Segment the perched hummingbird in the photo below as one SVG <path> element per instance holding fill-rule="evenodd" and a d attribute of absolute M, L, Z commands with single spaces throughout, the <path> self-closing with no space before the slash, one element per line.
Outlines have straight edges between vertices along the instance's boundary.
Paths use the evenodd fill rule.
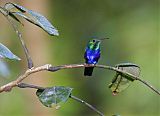
<path fill-rule="evenodd" d="M 101 40 L 107 39 L 109 38 L 105 38 L 101 39 L 94 39 L 89 41 L 85 50 L 84 59 L 85 57 L 85 63 L 88 64 L 97 64 L 100 57 L 101 51 L 100 50 L 100 46 Z M 92 74 L 94 67 L 85 67 L 84 72 L 84 76 L 92 76 Z"/>

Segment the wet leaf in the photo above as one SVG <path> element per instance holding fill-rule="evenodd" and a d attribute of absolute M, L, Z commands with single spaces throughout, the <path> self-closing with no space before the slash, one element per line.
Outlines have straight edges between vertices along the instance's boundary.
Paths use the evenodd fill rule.
<path fill-rule="evenodd" d="M 7 47 L 0 43 L 0 58 L 7 58 L 13 60 L 21 60 L 21 59 L 12 53 Z"/>
<path fill-rule="evenodd" d="M 13 3 L 9 3 L 5 5 L 5 8 L 11 12 L 12 13 L 16 15 L 20 16 L 25 19 L 31 23 L 36 25 L 43 29 L 45 31 L 49 34 L 51 35 L 55 35 L 57 36 L 59 35 L 58 31 L 45 17 L 39 13 L 35 12 L 36 11 L 29 10 L 19 5 Z"/>
<path fill-rule="evenodd" d="M 110 88 L 114 96 L 115 95 L 116 95 L 127 88 L 128 88 L 128 87 L 131 83 L 132 82 L 136 79 L 135 78 L 126 76 L 127 75 L 117 72 L 116 73 L 116 74 L 111 83 L 110 85 L 109 83 L 109 88 Z M 139 77 L 140 73 L 140 67 L 135 64 L 129 63 L 120 63 L 122 64 L 117 64 L 116 67 L 117 68 L 128 73 L 132 74 L 134 76 Z"/>
<path fill-rule="evenodd" d="M 47 88 L 44 90 L 37 90 L 36 94 L 38 97 L 40 101 L 44 106 L 48 107 L 52 107 L 52 104 L 57 104 L 61 102 L 66 102 L 68 99 L 71 93 L 72 89 L 73 88 L 61 86 L 54 86 L 56 87 Z"/>

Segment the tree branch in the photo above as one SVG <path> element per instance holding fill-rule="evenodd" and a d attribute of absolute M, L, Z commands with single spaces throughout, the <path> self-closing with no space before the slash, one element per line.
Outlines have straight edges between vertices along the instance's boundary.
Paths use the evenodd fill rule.
<path fill-rule="evenodd" d="M 91 109 L 92 110 L 99 114 L 100 116 L 104 116 L 104 114 L 91 105 L 84 101 L 72 95 L 70 95 L 70 99 L 71 97 L 72 99 L 85 105 Z"/>
<path fill-rule="evenodd" d="M 24 51 L 25 55 L 27 59 L 28 67 L 30 70 L 33 66 L 33 62 L 28 50 L 24 41 L 22 37 L 22 35 L 15 24 L 14 23 L 11 19 L 10 20 L 8 16 L 5 16 L 9 22 L 12 26 L 18 37 L 20 41 Z"/>
<path fill-rule="evenodd" d="M 16 24 L 9 18 L 9 14 L 10 12 L 4 8 L 0 6 L 0 13 L 2 13 L 4 15 L 11 25 L 16 33 L 20 41 L 22 46 L 25 53 L 26 58 L 27 58 L 28 67 L 30 70 L 33 66 L 33 62 L 30 55 L 25 43 L 22 37 L 22 35 L 18 29 Z"/>
<path fill-rule="evenodd" d="M 160 91 L 159 91 L 150 84 L 147 82 L 139 78 L 136 79 L 141 82 L 152 90 L 156 93 L 160 95 Z"/>
<path fill-rule="evenodd" d="M 6 92 L 12 91 L 11 90 L 12 88 L 18 86 L 19 82 L 20 83 L 26 78 L 30 75 L 37 72 L 43 71 L 47 71 L 49 69 L 47 68 L 51 66 L 49 64 L 45 64 L 47 65 L 40 66 L 36 68 L 28 69 L 24 74 L 20 76 L 15 80 L 7 84 L 0 87 L 0 93 L 5 91 Z"/>
<path fill-rule="evenodd" d="M 28 69 L 23 75 L 19 76 L 16 80 L 9 83 L 0 87 L 0 93 L 4 91 L 9 91 L 14 87 L 16 86 L 31 74 L 34 73 L 42 71 L 49 71 L 53 72 L 63 69 L 81 68 L 84 67 L 95 67 L 105 69 L 112 70 L 117 72 L 125 76 L 130 76 L 135 80 L 137 80 L 141 82 L 151 89 L 152 90 L 159 95 L 160 95 L 160 92 L 149 84 L 143 80 L 138 77 L 135 76 L 129 73 L 115 67 L 108 66 L 104 65 L 94 65 L 90 64 L 92 65 L 86 64 L 71 64 L 67 65 L 53 66 L 51 64 L 47 64 L 45 65 L 34 68 L 34 66 L 32 69 Z"/>
<path fill-rule="evenodd" d="M 22 88 L 28 88 L 39 89 L 43 90 L 46 89 L 46 88 L 38 86 L 25 83 L 19 83 L 17 86 L 17 87 Z"/>
<path fill-rule="evenodd" d="M 70 95 L 70 99 L 71 97 L 72 99 L 85 105 L 88 107 L 92 110 L 99 114 L 100 116 L 104 116 L 104 114 L 99 111 L 94 107 L 88 103 L 72 95 Z M 17 87 L 22 88 L 26 88 L 39 89 L 43 90 L 46 89 L 46 88 L 38 86 L 25 83 L 19 83 L 17 86 Z"/>

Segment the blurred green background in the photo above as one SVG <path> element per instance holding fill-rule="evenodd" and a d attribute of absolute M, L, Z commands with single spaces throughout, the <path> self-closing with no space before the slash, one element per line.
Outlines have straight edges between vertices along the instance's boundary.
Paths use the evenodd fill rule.
<path fill-rule="evenodd" d="M 131 62 L 137 64 L 141 67 L 141 78 L 149 82 L 155 87 L 160 89 L 160 81 L 159 68 L 160 64 L 159 31 L 160 22 L 159 15 L 159 7 L 158 0 L 100 0 L 102 1 L 94 0 L 52 0 L 38 1 L 40 0 L 24 1 L 10 0 L 27 8 L 37 11 L 47 17 L 59 31 L 60 35 L 59 37 L 51 37 L 37 27 L 24 21 L 25 27 L 21 28 L 23 36 L 36 66 L 48 63 L 55 65 L 80 63 L 84 62 L 83 56 L 86 44 L 91 37 L 109 37 L 110 39 L 103 42 L 101 47 L 102 53 L 98 64 L 102 64 L 114 66 L 116 64 L 124 62 Z M 122 116 L 160 116 L 160 100 L 159 96 L 137 80 L 133 83 L 124 91 L 116 96 L 113 96 L 108 86 L 112 79 L 115 73 L 114 72 L 97 68 L 94 70 L 93 77 L 89 78 L 85 78 L 83 75 L 83 69 L 74 69 L 64 70 L 53 73 L 44 72 L 39 74 L 35 74 L 25 81 L 26 82 L 42 86 L 52 86 L 59 85 L 68 86 L 74 88 L 73 95 L 83 99 L 94 106 L 99 110 L 105 113 L 105 115 L 110 116 L 113 114 L 119 114 Z M 54 108 L 46 108 L 39 102 L 35 94 L 35 90 L 28 89 L 22 90 L 23 89 L 14 88 L 12 92 L 8 93 L 0 93 L 0 116 L 47 116 L 55 115 L 58 116 L 96 116 L 95 112 L 89 109 L 84 105 L 70 99 L 57 110 Z M 0 84 L 2 85 L 14 79 L 25 71 L 26 67 L 26 62 L 22 48 L 15 34 L 3 16 L 1 14 L 0 23 L 1 21 L 0 36 L 1 42 L 11 49 L 15 54 L 22 58 L 22 61 L 18 62 L 6 61 L 11 72 L 9 78 L 0 77 Z M 7 1 L 0 2 L 2 6 L 3 4 L 10 1 L 6 0 Z"/>

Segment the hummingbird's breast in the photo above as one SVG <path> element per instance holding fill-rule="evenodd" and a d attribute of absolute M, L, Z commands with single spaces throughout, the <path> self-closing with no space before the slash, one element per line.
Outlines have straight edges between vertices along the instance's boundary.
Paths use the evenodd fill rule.
<path fill-rule="evenodd" d="M 100 58 L 100 49 L 94 50 L 90 49 L 86 49 L 85 55 L 84 56 L 86 60 L 86 63 L 89 64 L 96 64 L 97 63 L 99 58 Z"/>

